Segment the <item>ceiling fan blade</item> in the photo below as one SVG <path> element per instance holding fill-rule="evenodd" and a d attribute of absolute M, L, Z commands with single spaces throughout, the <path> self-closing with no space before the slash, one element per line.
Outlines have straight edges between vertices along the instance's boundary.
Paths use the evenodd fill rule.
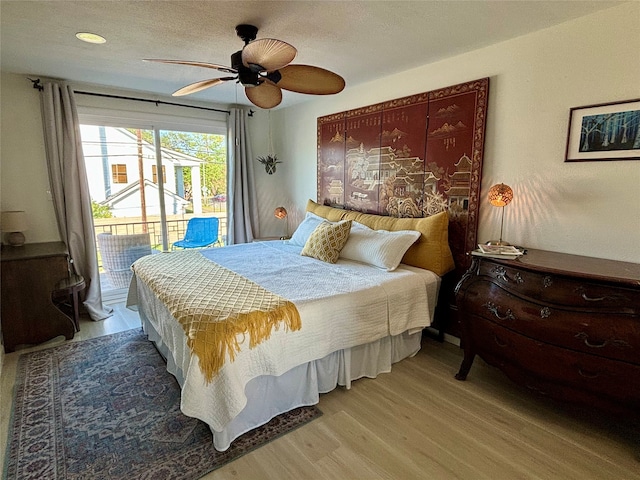
<path fill-rule="evenodd" d="M 242 61 L 244 65 L 256 72 L 277 70 L 289 64 L 295 58 L 297 51 L 293 46 L 280 40 L 267 38 L 256 40 L 247 44 L 242 51 Z"/>
<path fill-rule="evenodd" d="M 341 76 L 330 71 L 319 67 L 304 65 L 289 65 L 279 70 L 281 78 L 276 84 L 281 88 L 298 93 L 318 95 L 328 95 L 338 93 L 344 89 L 345 85 L 345 81 Z"/>
<path fill-rule="evenodd" d="M 191 94 L 220 84 L 230 80 L 235 80 L 237 77 L 224 77 L 222 78 L 210 79 L 196 82 L 188 85 L 174 92 L 171 96 L 181 96 Z"/>
<path fill-rule="evenodd" d="M 264 109 L 270 109 L 280 104 L 282 100 L 282 92 L 279 87 L 268 81 L 265 81 L 258 86 L 252 87 L 245 87 L 245 92 L 248 99 L 255 105 Z"/>
<path fill-rule="evenodd" d="M 221 71 L 226 73 L 230 73 L 234 74 L 238 72 L 233 68 L 221 65 L 213 64 L 205 62 L 189 61 L 178 60 L 156 59 L 145 59 L 142 61 L 149 62 L 153 62 L 171 64 L 176 64 L 192 66 L 200 67 L 209 68 Z"/>

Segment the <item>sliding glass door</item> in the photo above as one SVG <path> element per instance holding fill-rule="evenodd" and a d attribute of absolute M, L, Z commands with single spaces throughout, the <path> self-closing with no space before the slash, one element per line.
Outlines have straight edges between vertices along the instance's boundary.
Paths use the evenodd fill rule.
<path fill-rule="evenodd" d="M 81 135 L 94 217 L 103 294 L 116 289 L 120 294 L 126 289 L 129 272 L 113 273 L 131 260 L 131 255 L 115 265 L 111 265 L 114 256 L 135 252 L 133 256 L 170 250 L 173 243 L 183 238 L 190 218 L 214 216 L 219 218 L 221 245 L 226 238 L 227 158 L 225 136 L 219 134 L 137 127 L 125 124 L 119 126 L 83 123 L 81 118 Z M 150 249 L 140 245 L 140 240 L 148 236 Z M 111 244 L 116 244 L 115 253 Z"/>

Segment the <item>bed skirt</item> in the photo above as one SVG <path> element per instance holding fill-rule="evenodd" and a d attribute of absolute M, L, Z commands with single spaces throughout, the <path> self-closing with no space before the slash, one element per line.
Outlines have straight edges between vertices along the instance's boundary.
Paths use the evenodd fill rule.
<path fill-rule="evenodd" d="M 226 451 L 234 439 L 245 433 L 266 423 L 276 416 L 298 407 L 318 404 L 320 393 L 326 393 L 340 386 L 350 389 L 352 380 L 364 377 L 375 378 L 378 374 L 389 372 L 392 364 L 405 358 L 413 356 L 421 349 L 421 331 L 381 338 L 374 342 L 334 352 L 322 358 L 293 368 L 279 376 L 260 376 L 249 381 L 245 388 L 247 403 L 243 410 L 220 431 L 212 429 L 214 447 L 219 451 Z M 168 347 L 140 308 L 139 312 L 144 331 L 167 361 L 167 370 L 175 376 L 181 387 L 184 385 L 183 369 L 179 366 L 181 359 L 174 359 Z"/>

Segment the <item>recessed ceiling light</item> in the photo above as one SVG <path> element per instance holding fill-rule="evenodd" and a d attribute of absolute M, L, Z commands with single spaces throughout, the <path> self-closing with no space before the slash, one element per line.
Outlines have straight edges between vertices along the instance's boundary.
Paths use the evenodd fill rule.
<path fill-rule="evenodd" d="M 78 39 L 88 43 L 99 44 L 106 43 L 106 39 L 103 37 L 97 34 L 86 32 L 80 32 L 75 34 Z"/>

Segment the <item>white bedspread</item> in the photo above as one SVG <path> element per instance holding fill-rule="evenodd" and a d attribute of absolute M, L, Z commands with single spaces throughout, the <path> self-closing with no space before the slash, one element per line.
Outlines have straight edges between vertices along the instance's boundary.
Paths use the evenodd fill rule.
<path fill-rule="evenodd" d="M 280 375 L 294 367 L 323 357 L 335 351 L 371 342 L 386 336 L 419 329 L 429 325 L 435 309 L 440 279 L 432 272 L 402 265 L 392 273 L 355 262 L 341 260 L 333 265 L 300 255 L 300 248 L 277 240 L 203 250 L 203 255 L 221 265 L 261 285 L 265 288 L 293 302 L 298 309 L 302 322 L 301 330 L 294 332 L 275 331 L 269 340 L 251 349 L 244 345 L 233 362 L 227 362 L 211 383 L 207 384 L 200 371 L 197 358 L 192 358 L 184 338 L 177 338 L 167 323 L 175 321 L 145 285 L 138 285 L 134 278 L 130 292 L 128 304 L 139 304 L 173 354 L 175 362 L 185 374 L 181 408 L 185 414 L 205 421 L 213 430 L 222 430 L 244 407 L 247 401 L 244 389 L 247 382 L 260 375 Z"/>

